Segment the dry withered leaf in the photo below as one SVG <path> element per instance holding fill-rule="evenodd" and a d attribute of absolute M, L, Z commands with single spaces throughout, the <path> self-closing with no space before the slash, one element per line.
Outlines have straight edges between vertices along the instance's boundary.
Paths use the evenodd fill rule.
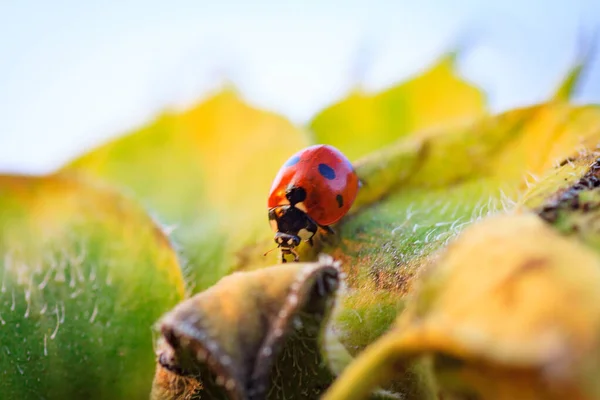
<path fill-rule="evenodd" d="M 402 362 L 433 353 L 434 370 L 442 391 L 484 399 L 596 399 L 600 397 L 600 386 L 596 380 L 600 369 L 600 261 L 595 253 L 576 240 L 563 236 L 534 214 L 527 213 L 493 217 L 467 228 L 447 249 L 438 264 L 424 274 L 414 297 L 391 331 L 365 350 L 344 372 L 323 398 L 328 400 L 365 398 L 374 387 L 397 377 L 403 370 L 395 368 Z"/>
<path fill-rule="evenodd" d="M 588 179 L 587 175 L 593 176 L 594 172 L 591 168 L 596 161 L 599 154 L 592 152 L 585 152 L 581 154 L 573 157 L 567 157 L 562 160 L 553 168 L 549 170 L 521 195 L 517 202 L 517 206 L 536 211 L 542 219 L 551 222 L 555 219 L 556 209 L 565 204 L 565 200 L 572 194 L 574 195 L 585 189 L 593 187 L 587 183 Z"/>
<path fill-rule="evenodd" d="M 537 183 L 525 196 L 522 203 L 526 207 L 532 208 L 538 215 L 562 233 L 575 236 L 596 250 L 600 250 L 599 220 L 600 200 L 600 153 L 595 151 L 565 160 L 555 173 Z"/>
<path fill-rule="evenodd" d="M 161 336 L 157 352 L 158 360 L 152 398 L 156 400 L 208 398 L 215 399 L 315 399 L 331 384 L 333 376 L 323 355 L 322 348 L 328 319 L 341 283 L 340 267 L 331 257 L 321 256 L 318 262 L 280 265 L 249 272 L 238 272 L 225 277 L 212 287 L 179 304 L 159 321 Z"/>

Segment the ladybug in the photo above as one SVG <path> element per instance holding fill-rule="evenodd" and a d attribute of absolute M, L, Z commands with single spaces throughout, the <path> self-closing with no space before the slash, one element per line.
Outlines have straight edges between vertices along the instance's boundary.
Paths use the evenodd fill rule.
<path fill-rule="evenodd" d="M 285 255 L 294 255 L 294 261 L 299 261 L 299 256 L 295 249 L 303 239 L 313 246 L 313 237 L 320 228 L 322 233 L 335 234 L 330 225 L 342 218 L 350 209 L 356 197 L 360 183 L 352 165 L 345 155 L 332 146 L 320 144 L 308 147 L 291 156 L 283 165 L 274 179 L 268 198 L 268 215 L 271 226 L 275 233 L 274 239 L 281 251 L 282 263 L 286 262 Z"/>

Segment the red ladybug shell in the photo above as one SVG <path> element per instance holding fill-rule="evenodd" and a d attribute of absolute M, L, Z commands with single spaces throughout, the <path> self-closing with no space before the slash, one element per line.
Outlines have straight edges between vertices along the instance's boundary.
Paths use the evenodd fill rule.
<path fill-rule="evenodd" d="M 358 178 L 349 160 L 337 149 L 328 145 L 313 145 L 298 152 L 288 159 L 279 171 L 274 180 L 268 197 L 268 209 L 290 203 L 285 196 L 287 188 L 293 186 L 305 188 L 307 196 L 303 203 L 303 209 L 317 224 L 325 226 L 335 223 L 346 214 L 354 202 L 359 186 Z"/>

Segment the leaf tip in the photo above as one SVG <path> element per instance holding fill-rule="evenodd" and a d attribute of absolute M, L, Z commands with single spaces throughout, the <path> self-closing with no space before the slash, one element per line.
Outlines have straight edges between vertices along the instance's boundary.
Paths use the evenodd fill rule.
<path fill-rule="evenodd" d="M 447 51 L 442 57 L 441 62 L 449 63 L 451 67 L 455 68 L 458 62 L 459 58 L 473 48 L 475 42 L 478 35 L 474 28 L 470 28 L 459 33 L 453 40 L 453 44 L 449 46 L 450 50 Z"/>
<path fill-rule="evenodd" d="M 550 99 L 553 101 L 569 101 L 576 93 L 581 84 L 585 78 L 585 74 L 591 65 L 597 49 L 598 28 L 590 35 L 585 35 L 583 31 L 579 33 L 578 45 L 578 49 L 574 63 L 570 68 Z"/>

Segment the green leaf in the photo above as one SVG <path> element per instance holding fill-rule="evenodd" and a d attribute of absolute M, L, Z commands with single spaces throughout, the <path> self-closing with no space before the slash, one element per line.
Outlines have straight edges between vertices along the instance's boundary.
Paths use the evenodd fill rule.
<path fill-rule="evenodd" d="M 2 356 L 0 360 L 0 391 L 6 399 L 116 399 L 147 398 L 152 380 L 153 365 L 151 324 L 163 313 L 182 299 L 184 290 L 183 278 L 176 257 L 168 239 L 137 204 L 107 188 L 60 176 L 35 177 L 2 175 L 0 181 L 0 339 Z"/>

